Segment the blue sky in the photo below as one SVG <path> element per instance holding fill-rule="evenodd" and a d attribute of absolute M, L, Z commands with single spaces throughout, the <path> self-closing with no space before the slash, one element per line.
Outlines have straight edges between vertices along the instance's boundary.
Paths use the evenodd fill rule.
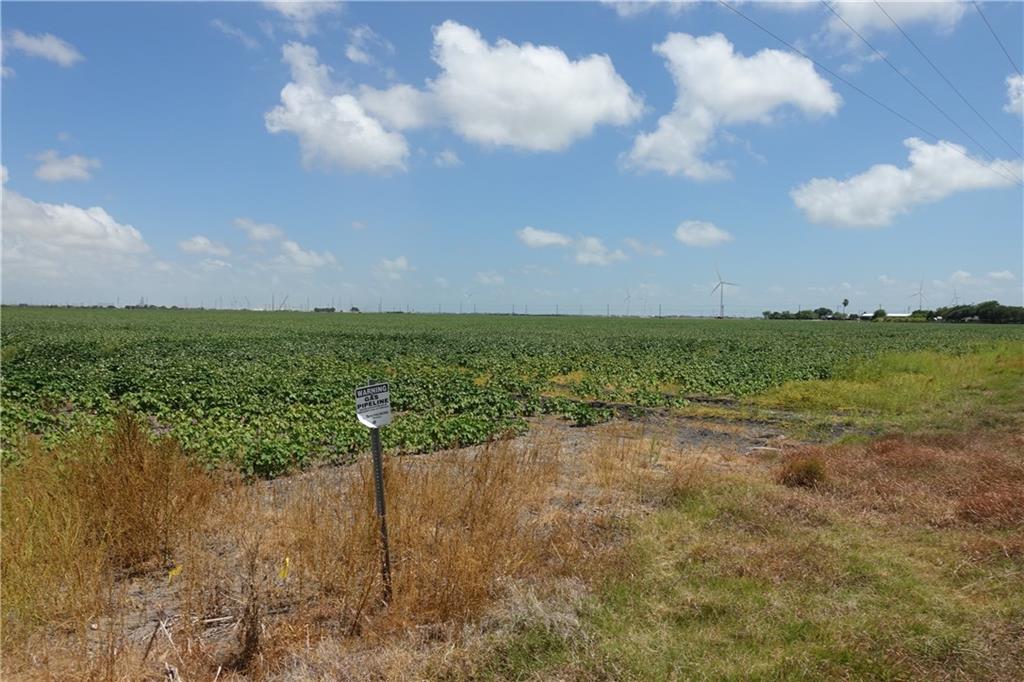
<path fill-rule="evenodd" d="M 737 285 L 726 292 L 727 313 L 850 304 L 850 310 L 905 310 L 922 280 L 930 306 L 991 298 L 1022 304 L 1021 102 L 1024 83 L 970 3 L 885 3 L 890 14 L 985 120 L 974 113 L 873 4 L 835 4 L 837 12 L 971 136 L 950 122 L 822 5 L 738 4 L 740 10 L 929 132 L 914 128 L 716 3 L 643 4 L 575 3 L 354 3 L 275 6 L 255 3 L 27 3 L 3 2 L 3 302 L 135 303 L 265 306 L 287 294 L 290 304 L 426 309 L 499 311 L 562 312 L 629 312 L 708 314 L 716 311 L 715 268 Z M 983 2 L 982 9 L 1020 67 L 1024 5 Z"/>

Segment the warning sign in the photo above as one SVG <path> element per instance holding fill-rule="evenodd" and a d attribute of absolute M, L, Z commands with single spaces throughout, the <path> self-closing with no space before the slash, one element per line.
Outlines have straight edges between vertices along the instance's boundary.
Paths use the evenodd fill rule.
<path fill-rule="evenodd" d="M 358 420 L 364 425 L 370 428 L 378 428 L 389 424 L 391 419 L 390 387 L 386 382 L 368 386 L 356 388 L 355 393 L 356 412 Z"/>

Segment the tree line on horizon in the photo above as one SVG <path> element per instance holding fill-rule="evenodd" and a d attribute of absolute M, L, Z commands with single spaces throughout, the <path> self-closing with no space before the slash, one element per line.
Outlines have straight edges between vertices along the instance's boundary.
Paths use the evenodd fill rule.
<path fill-rule="evenodd" d="M 906 320 L 915 321 L 975 322 L 997 324 L 1024 324 L 1024 307 L 1003 305 L 996 301 L 986 301 L 981 303 L 940 307 L 934 310 L 922 309 L 913 311 Z M 843 311 L 837 311 L 824 307 L 794 312 L 788 311 L 763 311 L 763 319 L 778 320 L 856 320 L 866 317 L 856 313 L 847 314 Z M 868 316 L 874 320 L 884 320 L 889 316 L 884 309 L 880 308 Z M 844 300 L 844 310 L 849 301 Z"/>

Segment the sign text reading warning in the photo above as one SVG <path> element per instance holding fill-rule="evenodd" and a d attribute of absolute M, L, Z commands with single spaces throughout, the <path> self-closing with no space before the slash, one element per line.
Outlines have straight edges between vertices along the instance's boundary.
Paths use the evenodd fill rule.
<path fill-rule="evenodd" d="M 361 423 L 370 428 L 377 428 L 389 424 L 391 419 L 390 386 L 386 383 L 382 383 L 363 387 L 355 388 L 355 400 L 357 417 Z"/>

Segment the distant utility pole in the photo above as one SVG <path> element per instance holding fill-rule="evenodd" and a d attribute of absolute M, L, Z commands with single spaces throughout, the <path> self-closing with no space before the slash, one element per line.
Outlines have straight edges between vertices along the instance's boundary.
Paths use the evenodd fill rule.
<path fill-rule="evenodd" d="M 606 303 L 606 317 L 610 317 L 610 304 Z"/>
<path fill-rule="evenodd" d="M 378 313 L 381 313 L 382 311 L 382 298 L 383 297 L 379 298 L 378 307 Z"/>

